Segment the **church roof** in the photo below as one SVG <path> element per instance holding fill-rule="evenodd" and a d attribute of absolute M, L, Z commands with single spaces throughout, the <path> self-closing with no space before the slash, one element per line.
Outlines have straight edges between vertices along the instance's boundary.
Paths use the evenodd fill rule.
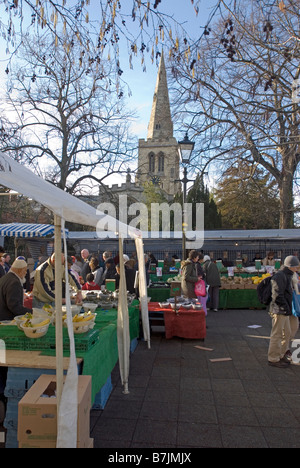
<path fill-rule="evenodd" d="M 167 139 L 173 137 L 173 125 L 171 115 L 166 71 L 163 51 L 162 51 L 154 95 L 150 119 L 148 127 L 148 132 L 147 139 Z"/>

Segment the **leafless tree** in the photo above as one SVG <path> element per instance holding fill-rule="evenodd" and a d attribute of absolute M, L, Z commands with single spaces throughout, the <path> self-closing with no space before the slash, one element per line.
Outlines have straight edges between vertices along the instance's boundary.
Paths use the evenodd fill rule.
<path fill-rule="evenodd" d="M 91 43 L 85 54 L 79 51 L 77 44 L 71 37 L 66 48 L 58 45 L 47 35 L 37 41 L 30 37 L 23 37 L 23 42 L 17 67 L 11 71 L 9 76 L 7 98 L 2 104 L 1 114 L 7 118 L 2 123 L 0 150 L 12 153 L 13 157 L 34 167 L 36 171 L 61 188 L 73 194 L 82 193 L 86 187 L 90 190 L 93 183 L 99 186 L 103 179 L 114 173 L 126 172 L 128 166 L 133 160 L 135 142 L 129 137 L 129 124 L 134 115 L 125 110 L 121 87 L 116 97 L 115 84 L 111 75 L 110 64 L 101 60 Z"/>
<path fill-rule="evenodd" d="M 278 186 L 280 201 L 280 228 L 289 228 L 294 226 L 294 215 L 299 206 L 294 202 L 298 194 L 296 182 L 300 158 L 299 111 L 299 98 L 296 87 L 299 81 L 300 64 L 299 31 L 299 0 L 285 0 L 279 3 L 262 0 L 222 1 L 225 13 L 221 19 L 211 27 L 205 42 L 195 43 L 194 48 L 173 51 L 172 69 L 176 82 L 176 90 L 172 100 L 179 121 L 184 120 L 190 131 L 190 137 L 194 137 L 200 150 L 194 161 L 195 167 L 200 165 L 203 171 L 213 167 L 217 167 L 220 178 L 223 171 L 238 160 L 257 165 L 272 175 Z M 182 59 L 185 54 L 185 67 Z"/>

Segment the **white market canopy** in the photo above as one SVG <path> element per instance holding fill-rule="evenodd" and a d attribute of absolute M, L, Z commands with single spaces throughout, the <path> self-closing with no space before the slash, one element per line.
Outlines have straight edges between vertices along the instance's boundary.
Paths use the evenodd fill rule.
<path fill-rule="evenodd" d="M 38 224 L 16 223 L 10 223 L 6 224 L 0 224 L 0 235 L 5 236 L 22 238 L 35 237 L 43 237 L 49 235 L 53 235 L 55 230 L 55 226 L 48 224 Z M 66 230 L 66 235 L 68 235 L 68 230 Z"/>
<path fill-rule="evenodd" d="M 88 226 L 92 226 L 98 229 L 100 221 L 106 220 L 116 227 L 116 231 L 124 239 L 128 234 L 133 238 L 142 238 L 141 232 L 137 229 L 120 222 L 112 217 L 107 215 L 88 204 L 55 186 L 39 177 L 27 168 L 10 158 L 5 153 L 0 153 L 0 184 L 6 187 L 16 191 L 38 202 L 66 221 L 73 222 Z"/>

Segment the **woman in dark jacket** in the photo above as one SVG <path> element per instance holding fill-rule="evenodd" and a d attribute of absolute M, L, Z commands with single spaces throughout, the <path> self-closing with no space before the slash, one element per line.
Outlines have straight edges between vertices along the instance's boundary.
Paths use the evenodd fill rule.
<path fill-rule="evenodd" d="M 191 250 L 188 259 L 182 263 L 182 272 L 181 287 L 183 295 L 189 298 L 197 298 L 194 290 L 195 288 L 195 284 L 198 280 L 198 276 L 197 263 L 199 259 L 199 253 L 195 250 Z"/>

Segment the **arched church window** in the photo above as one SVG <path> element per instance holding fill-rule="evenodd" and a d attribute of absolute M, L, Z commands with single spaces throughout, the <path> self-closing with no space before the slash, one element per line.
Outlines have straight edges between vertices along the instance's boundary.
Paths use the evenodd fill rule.
<path fill-rule="evenodd" d="M 163 153 L 159 153 L 158 160 L 158 171 L 160 172 L 164 172 L 164 155 Z"/>
<path fill-rule="evenodd" d="M 149 156 L 149 172 L 155 172 L 155 157 L 154 153 L 150 153 Z"/>

